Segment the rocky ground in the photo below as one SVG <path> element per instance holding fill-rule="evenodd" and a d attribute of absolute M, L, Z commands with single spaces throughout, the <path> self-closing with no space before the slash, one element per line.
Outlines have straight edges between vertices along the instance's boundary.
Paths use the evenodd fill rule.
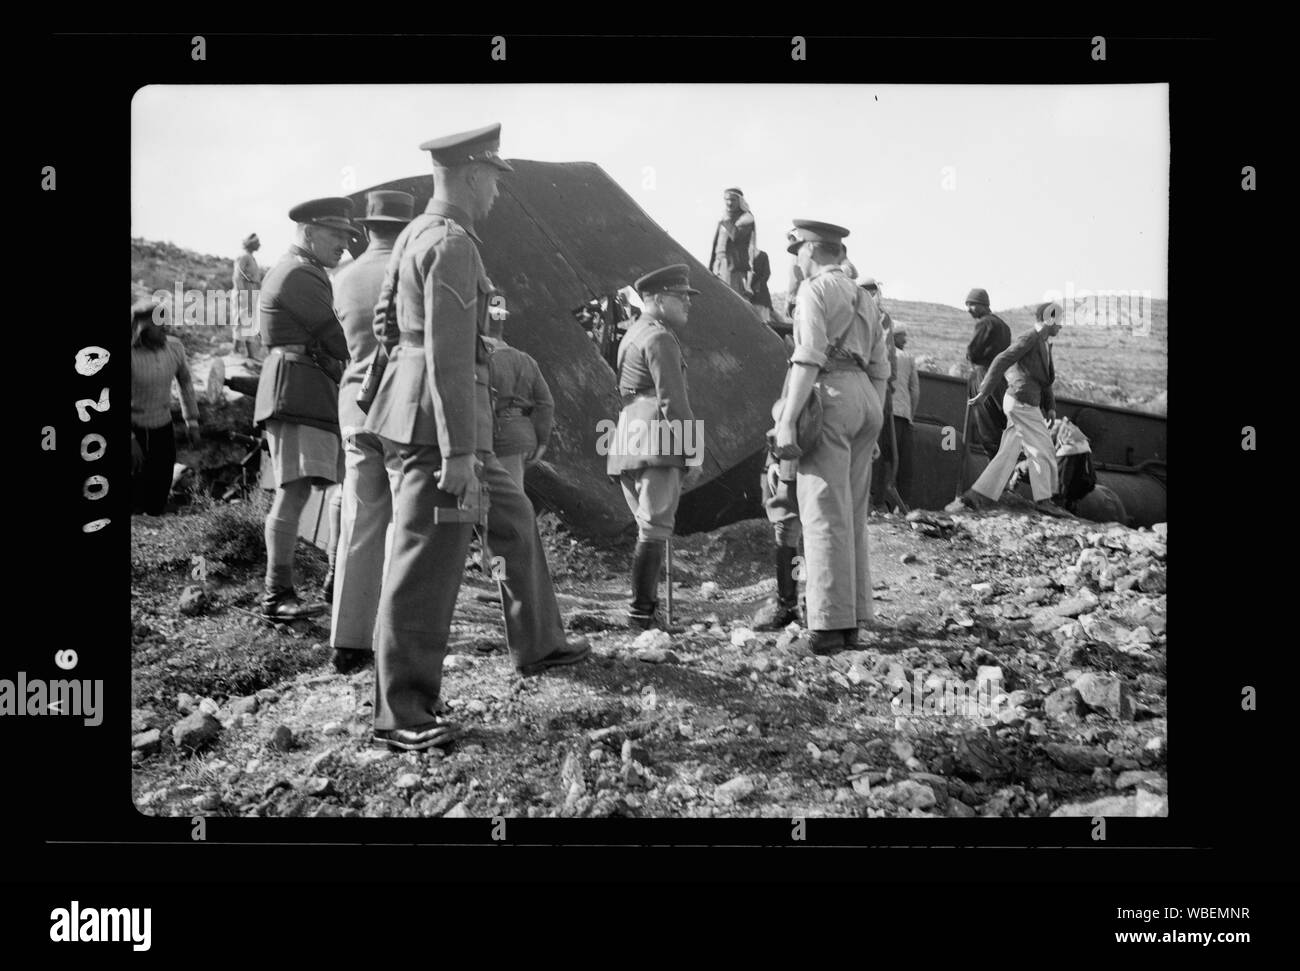
<path fill-rule="evenodd" d="M 392 754 L 370 743 L 373 669 L 345 676 L 333 673 L 323 625 L 269 626 L 255 616 L 262 559 L 261 496 L 240 505 L 197 503 L 179 515 L 133 522 L 134 796 L 140 811 L 155 815 L 344 816 L 1006 816 L 1166 814 L 1165 526 L 1150 531 L 1050 519 L 1015 509 L 950 517 L 928 513 L 872 518 L 872 551 L 877 627 L 863 633 L 862 649 L 827 658 L 810 654 L 804 630 L 754 633 L 744 619 L 773 589 L 766 522 L 750 521 L 676 541 L 676 612 L 690 630 L 674 637 L 621 629 L 630 550 L 592 548 L 573 539 L 548 515 L 542 528 L 567 624 L 593 641 L 591 661 L 538 678 L 519 679 L 506 654 L 492 586 L 473 565 L 467 569 L 445 674 L 444 701 L 466 735 L 446 753 Z M 303 589 L 314 592 L 324 571 L 323 554 L 303 543 L 298 554 Z M 979 684 L 989 705 L 963 705 L 951 687 Z"/>

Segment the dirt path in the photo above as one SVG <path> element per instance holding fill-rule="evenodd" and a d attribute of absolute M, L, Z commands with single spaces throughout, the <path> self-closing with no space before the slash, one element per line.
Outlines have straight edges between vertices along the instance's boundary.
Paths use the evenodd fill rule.
<path fill-rule="evenodd" d="M 813 657 L 798 629 L 754 635 L 744 620 L 774 588 L 767 524 L 756 520 L 676 541 L 677 613 L 690 630 L 658 645 L 618 626 L 627 596 L 624 552 L 588 550 L 550 529 L 546 541 L 567 623 L 591 637 L 593 660 L 534 679 L 518 679 L 506 654 L 492 588 L 471 570 L 462 589 L 444 681 L 443 701 L 467 733 L 450 751 L 396 755 L 370 742 L 373 669 L 342 677 L 332 672 L 324 629 L 275 629 L 230 607 L 254 608 L 257 589 L 246 547 L 256 545 L 228 511 L 216 528 L 208 514 L 171 518 L 135 529 L 135 656 L 134 793 L 141 811 L 160 815 L 649 816 L 931 816 L 1165 813 L 1164 535 L 1008 512 L 966 517 L 874 518 L 871 536 L 878 628 L 863 634 L 862 651 Z M 189 551 L 218 549 L 206 604 L 198 616 L 179 616 L 176 603 L 189 577 Z M 997 674 L 992 710 L 957 709 L 958 690 Z M 310 582 L 323 571 L 317 550 L 301 550 L 300 569 Z M 174 727 L 201 706 L 191 731 L 178 737 Z M 952 710 L 932 710 L 946 687 Z M 199 743 L 197 755 L 175 740 Z"/>

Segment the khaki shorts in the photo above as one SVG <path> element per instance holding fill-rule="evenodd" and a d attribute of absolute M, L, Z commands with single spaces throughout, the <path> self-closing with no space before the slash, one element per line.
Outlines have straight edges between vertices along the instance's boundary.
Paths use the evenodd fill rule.
<path fill-rule="evenodd" d="M 338 433 L 311 426 L 272 419 L 265 422 L 272 470 L 277 488 L 299 479 L 308 478 L 316 485 L 323 486 L 343 481 L 344 475 L 344 454 Z"/>

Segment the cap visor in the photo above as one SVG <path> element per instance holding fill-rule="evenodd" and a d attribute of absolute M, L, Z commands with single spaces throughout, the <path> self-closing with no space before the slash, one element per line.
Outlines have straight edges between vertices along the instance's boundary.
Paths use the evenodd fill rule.
<path fill-rule="evenodd" d="M 362 225 L 366 225 L 371 223 L 386 224 L 400 224 L 404 225 L 413 220 L 407 218 L 392 216 L 373 216 L 355 220 Z"/>
<path fill-rule="evenodd" d="M 497 157 L 490 160 L 495 166 L 504 171 L 509 172 L 513 172 L 515 171 L 511 165 L 504 159 Z"/>
<path fill-rule="evenodd" d="M 791 243 L 787 246 L 787 252 L 792 255 L 797 253 L 798 249 L 802 246 L 804 241 L 798 240 Z"/>

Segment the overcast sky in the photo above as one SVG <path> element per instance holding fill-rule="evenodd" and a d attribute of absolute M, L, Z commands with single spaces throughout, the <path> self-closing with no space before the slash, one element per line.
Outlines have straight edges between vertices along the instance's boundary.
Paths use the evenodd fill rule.
<path fill-rule="evenodd" d="M 847 226 L 849 255 L 861 272 L 881 279 L 888 297 L 960 305 L 972 285 L 986 288 L 995 308 L 1033 303 L 1054 289 L 1136 290 L 1167 297 L 1168 85 L 1091 86 L 540 84 L 536 85 L 149 86 L 135 95 L 132 114 L 132 234 L 233 258 L 243 237 L 256 230 L 263 242 L 258 261 L 272 265 L 292 241 L 287 209 L 306 198 L 342 194 L 431 170 L 429 158 L 415 147 L 426 139 L 499 121 L 503 124 L 502 154 L 508 158 L 598 163 L 668 233 L 703 263 L 721 208 L 721 189 L 741 187 L 756 217 L 759 246 L 772 254 L 774 288 L 783 286 L 789 260 L 782 242 L 793 218 L 819 219 Z"/>

